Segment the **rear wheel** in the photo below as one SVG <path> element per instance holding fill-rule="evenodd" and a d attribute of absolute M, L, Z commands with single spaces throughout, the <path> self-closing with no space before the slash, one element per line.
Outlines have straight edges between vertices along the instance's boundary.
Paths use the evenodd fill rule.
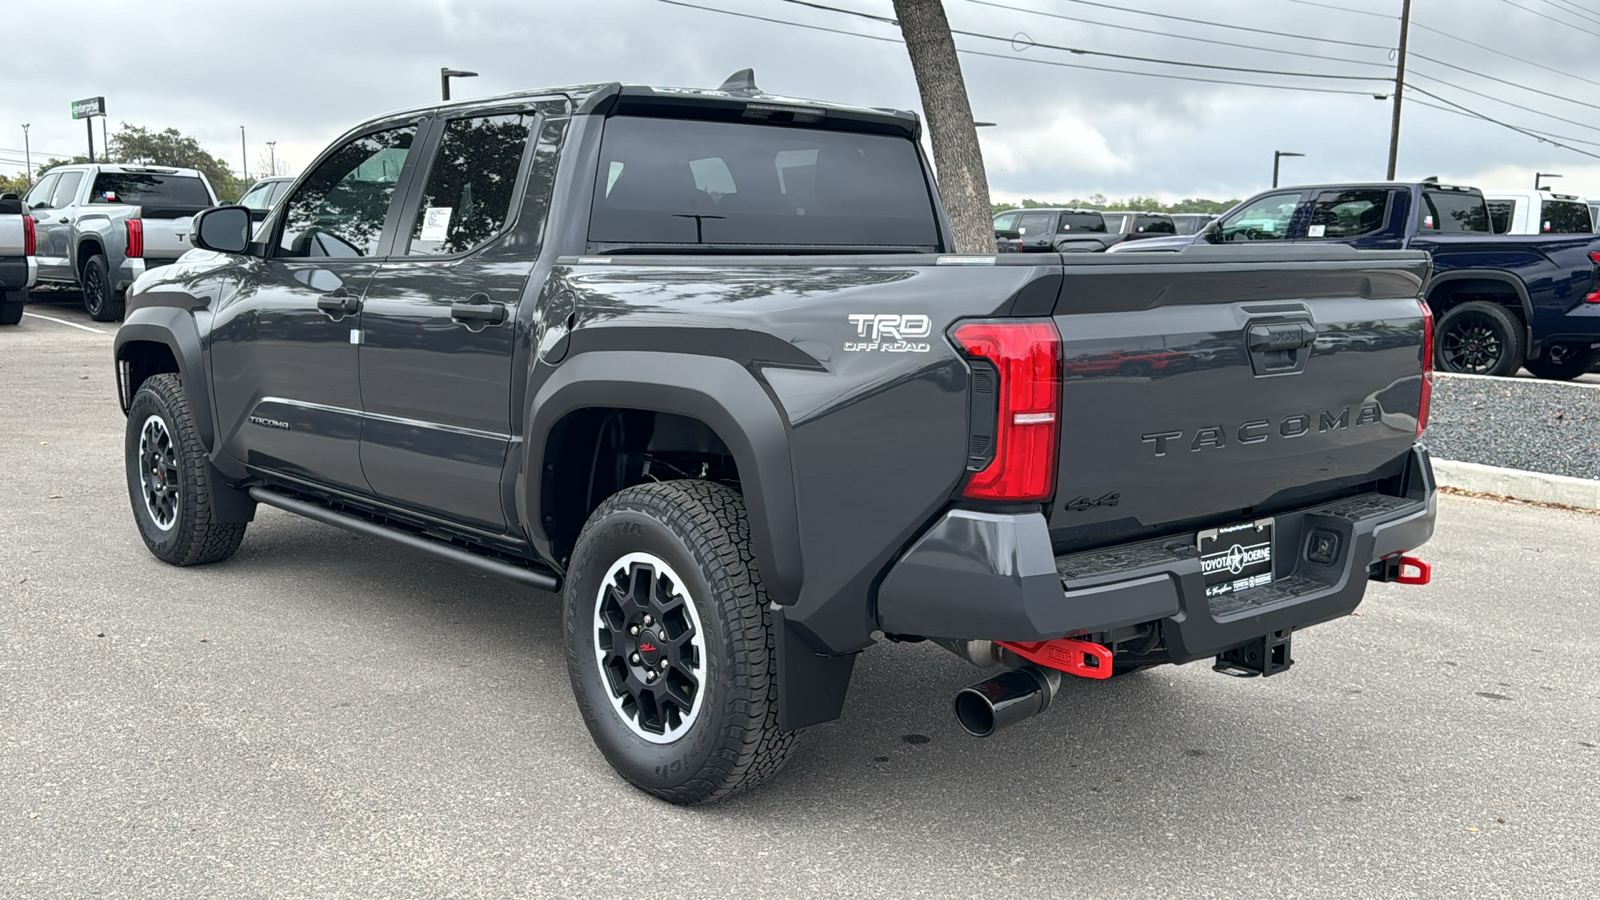
<path fill-rule="evenodd" d="M 20 323 L 25 306 L 28 301 L 28 293 L 24 291 L 0 291 L 0 325 L 15 325 Z"/>
<path fill-rule="evenodd" d="M 1600 352 L 1581 344 L 1557 343 L 1547 347 L 1540 358 L 1526 360 L 1523 366 L 1539 378 L 1555 380 L 1570 380 L 1590 371 L 1600 359 Z"/>
<path fill-rule="evenodd" d="M 246 523 L 213 523 L 208 460 L 179 378 L 172 374 L 157 374 L 143 382 L 130 405 L 125 442 L 126 474 L 131 504 L 140 533 L 149 551 L 161 560 L 181 567 L 225 560 L 235 554 L 245 532 Z"/>
<path fill-rule="evenodd" d="M 113 288 L 106 258 L 98 253 L 85 259 L 80 272 L 80 279 L 85 309 L 93 320 L 102 322 L 119 320 L 123 315 L 125 296 Z"/>
<path fill-rule="evenodd" d="M 754 562 L 742 499 L 729 487 L 702 481 L 676 481 L 630 487 L 609 498 L 593 513 L 578 540 L 564 591 L 564 626 L 569 675 L 580 712 L 598 748 L 617 772 L 641 789 L 673 803 L 694 804 L 716 800 L 763 783 L 779 771 L 795 743 L 796 733 L 778 730 L 775 642 L 767 598 Z"/>
<path fill-rule="evenodd" d="M 1470 301 L 1451 308 L 1440 318 L 1436 327 L 1436 367 L 1443 372 L 1500 376 L 1512 375 L 1524 364 L 1525 340 L 1523 325 L 1502 305 L 1483 301 Z"/>

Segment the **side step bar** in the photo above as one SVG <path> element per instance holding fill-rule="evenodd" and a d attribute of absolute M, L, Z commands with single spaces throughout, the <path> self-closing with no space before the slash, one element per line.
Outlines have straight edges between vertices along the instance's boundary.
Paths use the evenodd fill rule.
<path fill-rule="evenodd" d="M 249 488 L 249 496 L 259 502 L 311 519 L 371 537 L 385 539 L 471 569 L 541 590 L 552 592 L 559 590 L 561 581 L 557 576 L 477 554 L 443 543 L 290 497 L 262 487 Z"/>

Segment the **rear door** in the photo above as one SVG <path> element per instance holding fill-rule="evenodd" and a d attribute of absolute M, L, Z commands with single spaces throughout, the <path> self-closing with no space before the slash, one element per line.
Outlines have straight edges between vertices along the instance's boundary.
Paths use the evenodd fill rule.
<path fill-rule="evenodd" d="M 361 401 L 359 370 L 361 299 L 396 230 L 398 188 L 408 174 L 418 122 L 383 126 L 351 138 L 324 155 L 257 237 L 268 242 L 265 258 L 254 259 L 233 296 L 217 310 L 211 337 L 212 381 L 226 452 L 256 469 L 316 487 L 360 495 L 369 491 L 360 463 Z"/>
<path fill-rule="evenodd" d="M 1054 212 L 1030 211 L 1021 214 L 1018 219 L 1016 228 L 1020 233 L 1021 252 L 1046 252 L 1052 249 L 1053 224 L 1055 217 Z"/>
<path fill-rule="evenodd" d="M 512 439 L 511 387 L 519 308 L 536 256 L 536 240 L 520 240 L 509 231 L 519 209 L 538 118 L 530 109 L 467 113 L 435 125 L 430 164 L 420 172 L 396 237 L 395 255 L 372 277 L 363 306 L 360 380 L 366 418 L 360 455 L 367 479 L 379 497 L 430 515 L 500 534 L 507 527 L 501 480 Z M 538 222 L 523 222 L 518 235 L 539 235 Z"/>
<path fill-rule="evenodd" d="M 1394 223 L 1395 205 L 1395 191 L 1379 188 L 1353 188 L 1316 191 L 1311 195 L 1308 218 L 1302 241 L 1343 243 L 1362 249 L 1402 249 L 1403 220 Z"/>

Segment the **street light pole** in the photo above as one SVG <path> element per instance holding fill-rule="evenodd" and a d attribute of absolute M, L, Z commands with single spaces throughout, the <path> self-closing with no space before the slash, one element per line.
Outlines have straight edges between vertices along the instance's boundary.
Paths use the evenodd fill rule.
<path fill-rule="evenodd" d="M 1402 11 L 1393 102 L 1391 133 L 1386 180 L 1393 181 L 1396 174 L 1401 116 L 1411 4 L 1411 0 L 1404 0 Z"/>
<path fill-rule="evenodd" d="M 446 67 L 441 67 L 441 88 L 442 98 L 445 102 L 450 100 L 450 86 L 449 79 L 453 77 L 462 78 L 477 77 L 478 73 L 470 71 L 453 69 Z"/>
<path fill-rule="evenodd" d="M 1304 157 L 1306 154 L 1298 152 L 1280 151 L 1274 151 L 1273 175 L 1272 180 L 1272 188 L 1276 189 L 1279 185 L 1280 159 L 1286 157 Z"/>
<path fill-rule="evenodd" d="M 271 176 L 276 176 L 275 153 L 275 147 L 276 141 L 265 142 L 269 148 L 269 156 L 271 171 Z"/>
<path fill-rule="evenodd" d="M 1549 178 L 1560 178 L 1564 176 L 1554 173 L 1543 173 L 1535 172 L 1535 191 L 1543 190 L 1540 183 L 1542 179 Z"/>
<path fill-rule="evenodd" d="M 243 165 L 243 180 L 249 182 L 248 169 L 248 161 L 246 140 L 245 133 L 245 126 L 239 126 L 241 134 L 241 157 Z"/>
<path fill-rule="evenodd" d="M 31 148 L 29 132 L 30 124 L 25 123 L 21 125 L 24 131 L 25 141 L 25 156 L 26 176 L 29 187 L 31 188 L 33 184 L 33 176 L 31 164 Z"/>

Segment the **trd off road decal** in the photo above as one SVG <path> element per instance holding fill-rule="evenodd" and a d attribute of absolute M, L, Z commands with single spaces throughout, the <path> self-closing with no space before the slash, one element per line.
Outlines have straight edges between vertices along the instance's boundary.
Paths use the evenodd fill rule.
<path fill-rule="evenodd" d="M 848 319 L 860 341 L 846 341 L 842 349 L 847 352 L 901 352 L 924 353 L 930 351 L 931 345 L 927 342 L 914 339 L 928 337 L 931 332 L 931 321 L 928 316 L 919 314 L 849 314 Z"/>

